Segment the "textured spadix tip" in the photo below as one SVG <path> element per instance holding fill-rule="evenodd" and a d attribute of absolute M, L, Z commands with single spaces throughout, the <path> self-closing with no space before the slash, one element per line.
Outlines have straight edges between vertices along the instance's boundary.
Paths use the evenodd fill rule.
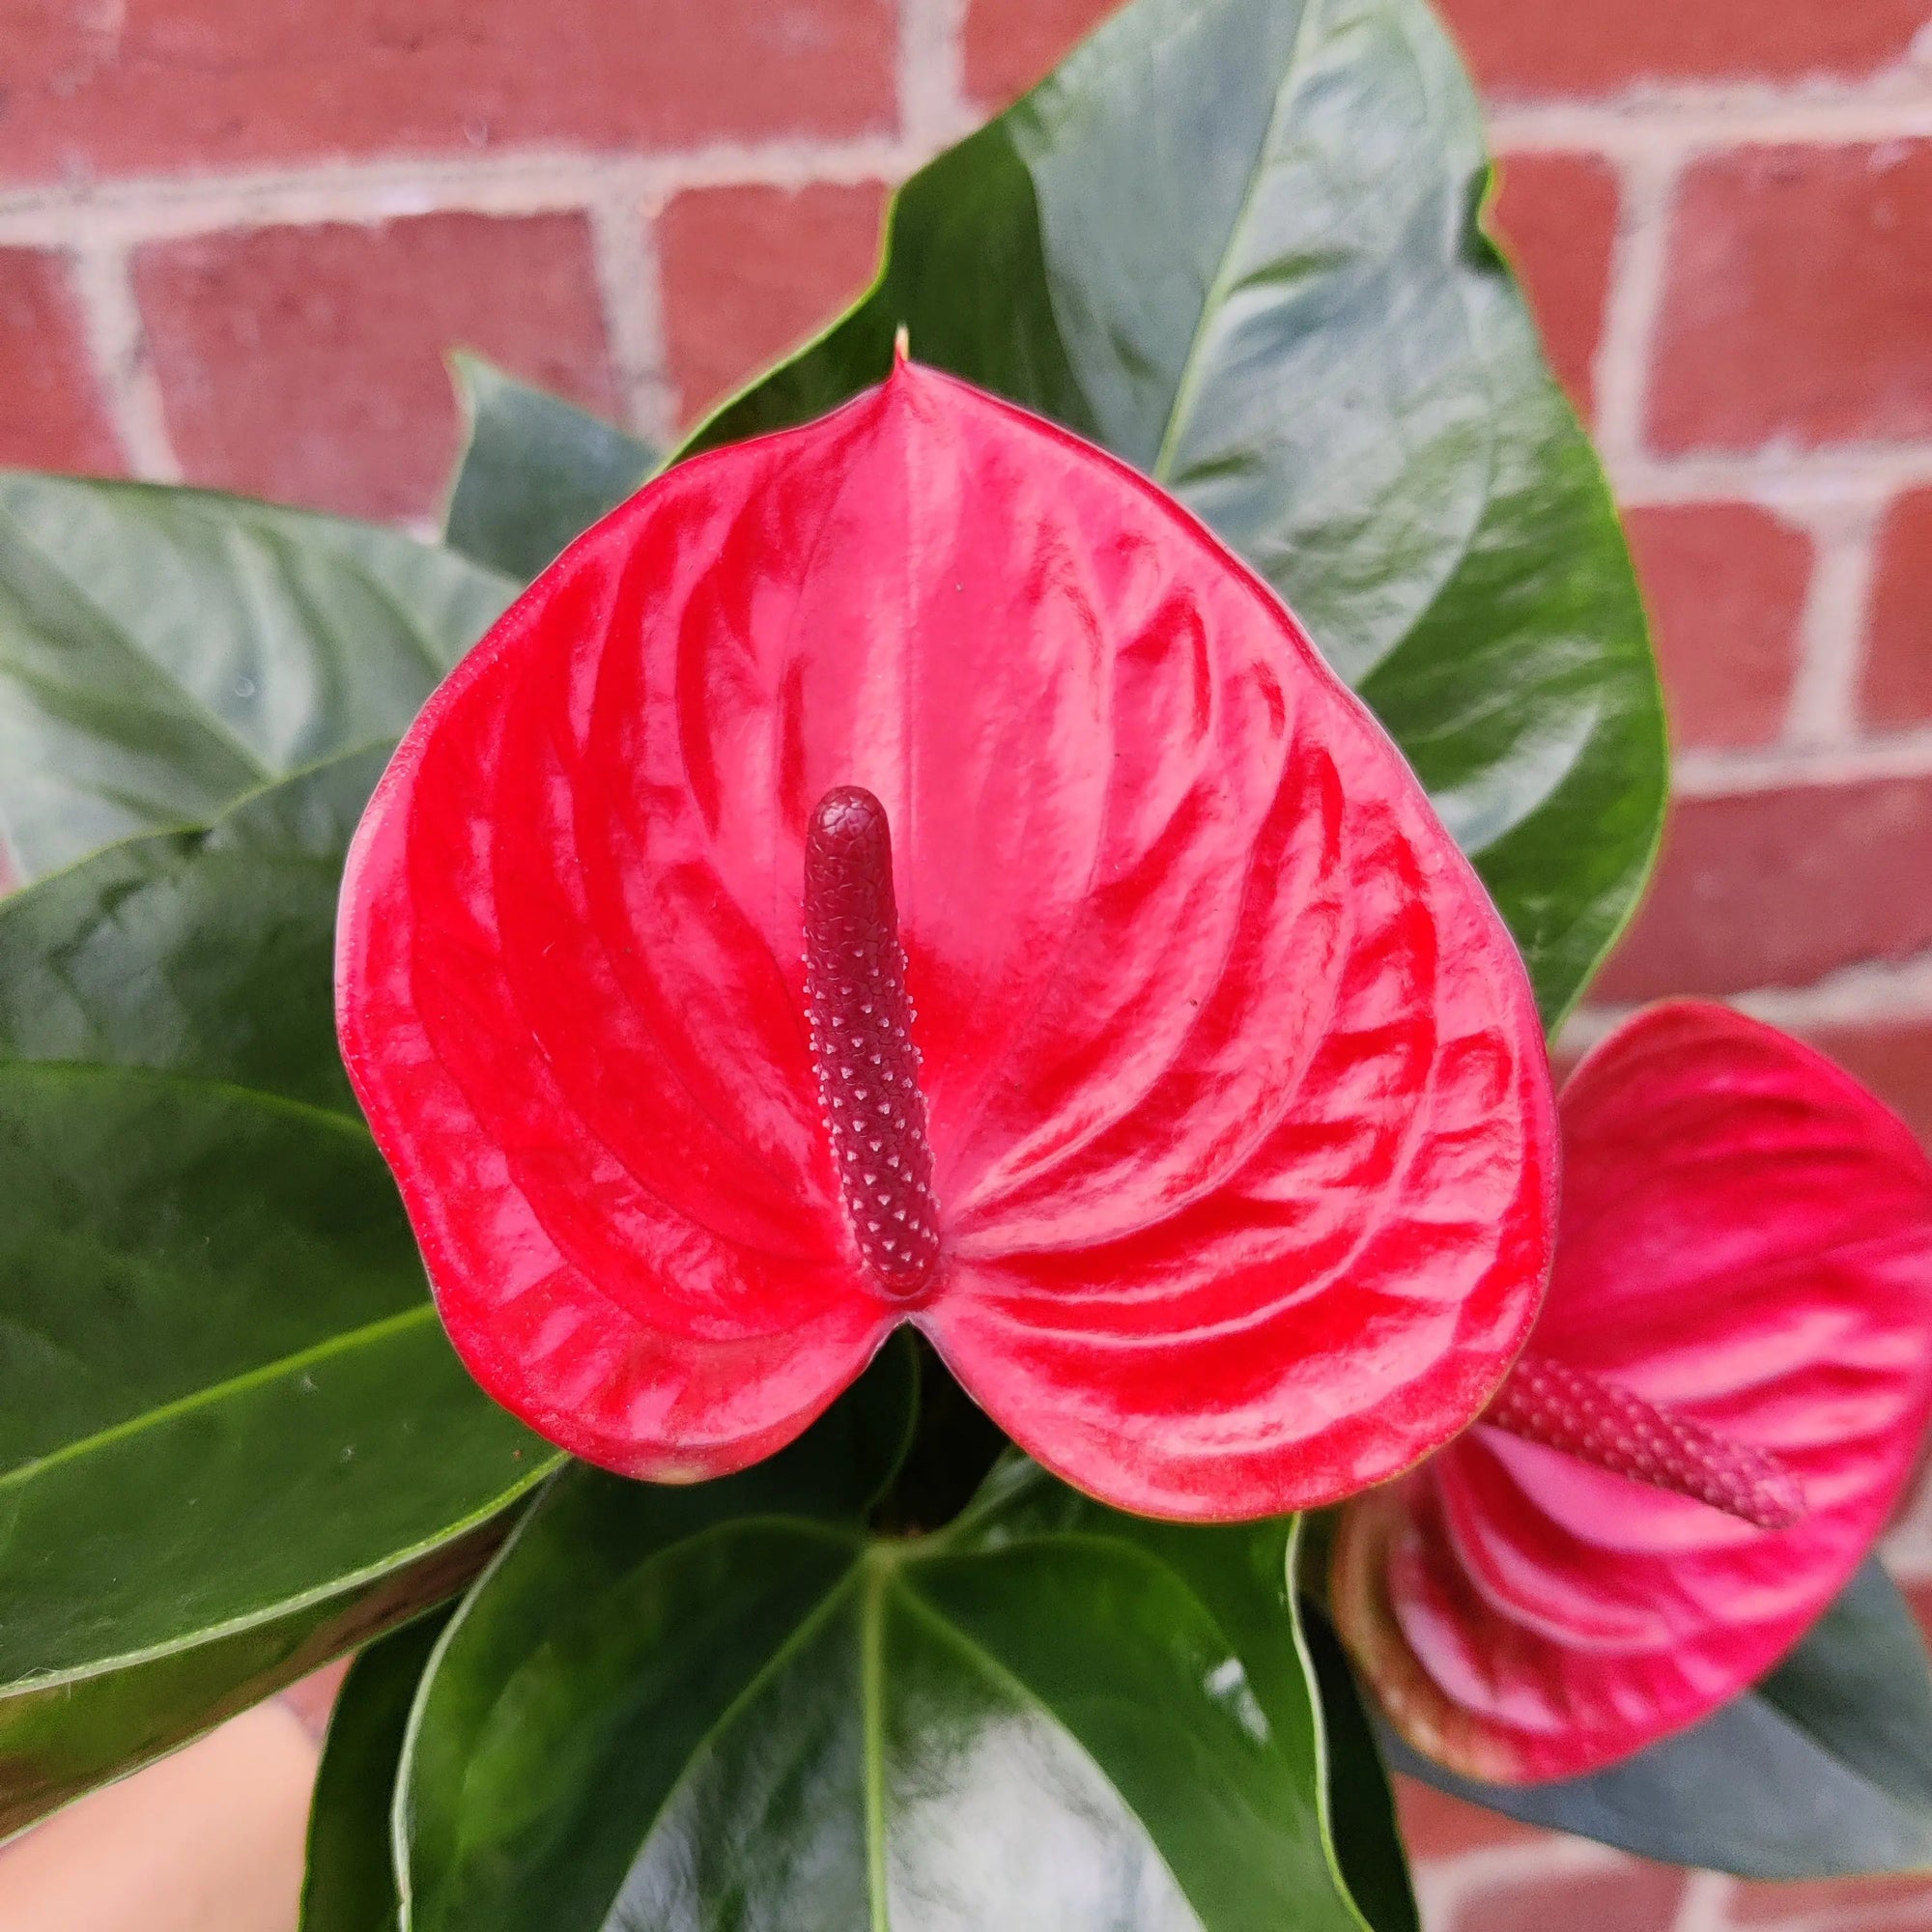
<path fill-rule="evenodd" d="M 825 793 L 812 811 L 808 828 L 808 851 L 830 858 L 840 854 L 857 856 L 864 849 L 871 859 L 885 861 L 884 883 L 890 887 L 890 832 L 884 807 L 874 794 L 859 786 L 838 786 Z"/>
<path fill-rule="evenodd" d="M 918 1297 L 930 1286 L 939 1256 L 938 1211 L 931 1188 L 932 1162 L 902 948 L 898 937 L 889 822 L 882 802 L 864 788 L 841 785 L 824 794 L 808 820 L 805 860 L 804 916 L 808 1015 L 821 1105 L 848 1228 L 870 1279 L 895 1300 Z"/>

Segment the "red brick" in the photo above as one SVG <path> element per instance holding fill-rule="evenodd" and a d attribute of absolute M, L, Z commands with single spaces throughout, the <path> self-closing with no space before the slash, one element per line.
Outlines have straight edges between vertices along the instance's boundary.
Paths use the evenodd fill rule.
<path fill-rule="evenodd" d="M 1825 1915 L 1833 1932 L 1906 1932 L 1910 1928 L 1932 1925 L 1932 1882 L 1920 1875 L 1881 1878 L 1776 1884 L 1739 1882 L 1729 1897 L 1727 1923 L 1739 1927 L 1814 1924 Z M 1916 1906 L 1924 1912 L 1921 1918 L 1912 1911 Z"/>
<path fill-rule="evenodd" d="M 1404 1842 L 1413 1860 L 1445 1860 L 1469 1851 L 1504 1844 L 1529 1844 L 1551 1841 L 1548 1834 L 1487 1809 L 1463 1802 L 1416 1779 L 1398 1775 L 1391 1779 Z"/>
<path fill-rule="evenodd" d="M 876 266 L 887 188 L 874 183 L 852 185 L 814 185 L 796 191 L 752 186 L 689 191 L 672 199 L 660 218 L 659 233 L 669 368 L 686 421 L 813 331 L 866 286 Z"/>
<path fill-rule="evenodd" d="M 1740 502 L 1638 508 L 1627 512 L 1625 520 L 1653 624 L 1674 741 L 1685 747 L 1758 746 L 1777 736 L 1787 715 L 1795 674 L 1798 635 L 1814 556 L 1809 535 L 1761 507 Z"/>
<path fill-rule="evenodd" d="M 1905 1593 L 1920 1631 L 1921 1636 L 1932 1642 L 1932 1584 L 1920 1584 L 1907 1589 Z M 1932 1881 L 1922 1881 L 1931 1885 Z"/>
<path fill-rule="evenodd" d="M 280 1700 L 292 1710 L 312 1737 L 320 1739 L 326 1732 L 334 1704 L 353 1660 L 344 1658 L 299 1680 L 280 1692 Z"/>
<path fill-rule="evenodd" d="M 1626 0 L 1614 7 L 1561 0 L 1444 0 L 1443 8 L 1485 89 L 1503 95 L 1603 95 L 1646 80 L 1789 80 L 1812 74 L 1861 75 L 1900 60 L 1931 14 L 1924 0 Z"/>
<path fill-rule="evenodd" d="M 1453 1932 L 1550 1932 L 1557 1927 L 1588 1928 L 1588 1932 L 1671 1932 L 1688 1881 L 1682 1871 L 1630 1861 L 1614 1867 L 1502 1883 L 1486 1888 L 1463 1904 L 1452 1923 Z"/>
<path fill-rule="evenodd" d="M 1524 283 L 1554 370 L 1581 412 L 1590 413 L 1594 405 L 1592 367 L 1603 331 L 1621 193 L 1615 171 L 1595 157 L 1564 154 L 1520 154 L 1508 156 L 1500 170 L 1500 188 L 1495 210 L 1495 228 Z"/>
<path fill-rule="evenodd" d="M 450 347 L 471 347 L 526 378 L 608 414 L 615 405 L 587 229 L 577 215 L 503 217 L 449 213 L 365 227 L 338 224 L 236 232 L 149 246 L 136 256 L 135 284 L 176 448 L 189 480 L 318 507 L 381 517 L 417 516 L 433 510 L 458 443 L 458 419 L 442 357 Z"/>
<path fill-rule="evenodd" d="M 110 7 L 14 0 L 0 11 L 0 67 L 9 94 L 0 128 L 0 172 L 16 178 L 240 165 L 323 156 L 469 152 L 478 147 L 523 143 L 625 149 L 707 140 L 884 131 L 895 122 L 895 10 L 892 0 L 276 0 L 274 5 L 237 5 L 235 0 L 122 0 Z"/>
<path fill-rule="evenodd" d="M 1932 946 L 1932 895 L 1918 889 L 1932 846 L 1932 778 L 1918 777 L 1785 788 L 1676 802 L 1651 894 L 1599 985 L 1599 996 L 1612 1002 L 1680 993 L 1722 994 L 1763 985 L 1802 985 L 1851 962 L 1903 957 Z"/>
<path fill-rule="evenodd" d="M 91 369 L 79 313 L 63 262 L 55 255 L 24 248 L 0 248 L 0 465 L 99 473 L 120 470 L 121 455 Z"/>
<path fill-rule="evenodd" d="M 1881 530 L 1874 599 L 1861 689 L 1862 713 L 1867 722 L 1881 725 L 1907 725 L 1932 723 L 1932 487 L 1908 494 L 1893 504 Z"/>
<path fill-rule="evenodd" d="M 1745 148 L 1710 158 L 1689 171 L 1679 198 L 1649 414 L 1652 438 L 1662 448 L 1755 447 L 1776 439 L 1806 446 L 1846 439 L 1908 439 L 1932 431 L 1932 140 L 1864 145 Z"/>
<path fill-rule="evenodd" d="M 1899 1114 L 1928 1146 L 1932 1148 L 1932 1017 L 1886 1021 L 1841 1022 L 1804 1028 L 1804 1037 L 1854 1075 Z"/>
<path fill-rule="evenodd" d="M 1038 81 L 1084 37 L 1120 7 L 1121 0 L 970 0 L 963 34 L 965 87 L 974 101 L 989 107 L 1002 107 Z"/>

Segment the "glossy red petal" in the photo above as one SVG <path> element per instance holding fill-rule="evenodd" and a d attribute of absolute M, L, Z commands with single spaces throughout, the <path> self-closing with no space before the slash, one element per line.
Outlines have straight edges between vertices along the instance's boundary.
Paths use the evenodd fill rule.
<path fill-rule="evenodd" d="M 1534 1350 L 1778 1459 L 1798 1481 L 1808 1513 L 1791 1528 L 1760 1529 L 1704 1505 L 1581 1465 L 1548 1448 L 1480 1426 L 1405 1483 L 1350 1505 L 1332 1579 L 1337 1619 L 1398 1725 L 1429 1756 L 1490 1781 L 1530 1781 L 1588 1773 L 1693 1722 L 1763 1675 L 1827 1607 L 1876 1539 L 1911 1469 L 1932 1407 L 1932 1169 L 1904 1125 L 1840 1070 L 1775 1030 L 1718 1008 L 1686 1003 L 1655 1008 L 1629 1023 L 1584 1062 L 1562 1094 L 1565 1179 L 1556 1267 Z"/>
<path fill-rule="evenodd" d="M 442 688 L 398 754 L 351 858 L 341 952 L 341 1024 L 350 1069 L 414 1218 L 456 1345 L 497 1395 L 582 1455 L 641 1474 L 733 1467 L 802 1426 L 907 1314 L 926 1328 L 976 1396 L 1037 1457 L 1108 1500 L 1165 1514 L 1227 1519 L 1331 1499 L 1404 1467 L 1461 1427 L 1494 1388 L 1535 1313 L 1552 1231 L 1553 1120 L 1536 1016 L 1514 947 L 1400 757 L 1268 591 L 1160 491 L 1073 437 L 950 379 L 903 365 L 887 384 L 811 427 L 695 460 L 654 484 L 567 552 Z M 833 1175 L 807 1025 L 802 902 L 807 820 L 827 791 L 855 785 L 885 807 L 943 1248 L 917 1298 L 895 1297 L 866 1269 Z"/>

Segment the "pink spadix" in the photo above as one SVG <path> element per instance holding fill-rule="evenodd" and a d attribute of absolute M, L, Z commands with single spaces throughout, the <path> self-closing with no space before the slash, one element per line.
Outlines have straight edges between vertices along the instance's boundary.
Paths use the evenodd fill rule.
<path fill-rule="evenodd" d="M 1786 1529 L 1807 1514 L 1801 1485 L 1779 1458 L 1646 1402 L 1629 1390 L 1544 1357 L 1524 1355 L 1481 1421 L 1488 1426 L 1548 1447 L 1604 1470 L 1693 1499 L 1765 1529 Z"/>
<path fill-rule="evenodd" d="M 823 1109 L 847 1222 L 867 1270 L 896 1298 L 917 1295 L 933 1272 L 939 1251 L 930 1145 L 905 977 L 906 956 L 899 942 L 888 817 L 878 798 L 860 787 L 843 786 L 826 792 L 810 817 L 806 845 L 804 909 L 808 1017 Z"/>

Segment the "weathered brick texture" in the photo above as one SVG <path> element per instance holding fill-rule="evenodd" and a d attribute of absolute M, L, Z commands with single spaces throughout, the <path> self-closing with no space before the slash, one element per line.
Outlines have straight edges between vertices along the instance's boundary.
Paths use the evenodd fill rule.
<path fill-rule="evenodd" d="M 0 68 L 8 102 L 0 123 L 0 168 L 14 179 L 201 170 L 345 156 L 458 155 L 535 144 L 602 150 L 709 140 L 837 136 L 889 128 L 895 115 L 894 0 L 117 0 L 110 6 L 15 0 L 0 12 Z"/>
<path fill-rule="evenodd" d="M 1684 749 L 1766 745 L 1781 735 L 1791 704 L 1803 615 L 1816 550 L 1810 533 L 1759 505 L 1732 501 L 1634 507 L 1627 514 L 1627 527 L 1649 609 L 1675 743 Z"/>
<path fill-rule="evenodd" d="M 1877 548 L 1875 591 L 1868 648 L 1861 683 L 1861 709 L 1864 722 L 1876 728 L 1932 724 L 1932 486 L 1902 495 L 1892 505 L 1883 525 Z"/>
<path fill-rule="evenodd" d="M 1904 57 L 1926 19 L 1922 0 L 1625 0 L 1615 7 L 1559 0 L 1444 0 L 1444 8 L 1480 80 L 1501 98 L 1602 96 L 1659 81 L 1756 82 L 1864 76 Z"/>
<path fill-rule="evenodd" d="M 697 189 L 678 195 L 666 208 L 658 228 L 668 320 L 667 368 L 682 420 L 689 422 L 739 383 L 747 373 L 792 348 L 866 286 L 877 258 L 887 189 L 881 182 L 851 185 L 815 184 L 795 189 L 758 185 Z"/>
<path fill-rule="evenodd" d="M 1674 801 L 1654 886 L 1622 952 L 1604 976 L 1600 990 L 1611 999 L 1646 999 L 1676 993 L 1733 995 L 1761 986 L 1804 986 L 1833 971 L 1872 960 L 1905 960 L 1932 947 L 1932 894 L 1912 889 L 1927 876 L 1932 845 L 1932 775 L 1807 784 Z"/>
<path fill-rule="evenodd" d="M 520 374 L 609 413 L 616 405 L 586 224 L 580 215 L 494 216 L 453 212 L 364 227 L 341 223 L 270 227 L 158 242 L 137 252 L 132 272 L 183 472 L 191 481 L 375 517 L 418 517 L 432 511 L 458 445 L 458 421 L 442 355 L 450 346 L 478 349 Z"/>
<path fill-rule="evenodd" d="M 426 525 L 458 435 L 441 355 L 460 343 L 661 438 L 816 326 L 866 280 L 887 186 L 970 121 L 1036 81 L 1112 0 L 12 0 L 0 15 L 0 462 L 185 478 Z M 1558 375 L 1598 432 L 1653 613 L 1684 783 L 1655 889 L 1563 1056 L 1637 1000 L 1690 990 L 1747 1001 L 1836 1056 L 1932 1140 L 1932 0 L 1443 0 L 1492 104 L 1502 165 L 1493 226 L 1520 272 Z M 1434 1932 L 1932 1932 L 1932 1883 L 1766 1888 L 1683 1876 L 1564 1843 L 1406 1785 L 1399 1796 Z M 1932 1492 L 1900 1529 L 1897 1556 L 1932 1609 Z"/>
<path fill-rule="evenodd" d="M 121 454 L 89 356 L 81 309 L 73 289 L 71 267 L 56 251 L 0 247 L 0 464 L 110 474 L 120 467 Z"/>
<path fill-rule="evenodd" d="M 1684 1873 L 1632 1861 L 1620 1861 L 1598 1869 L 1554 1873 L 1541 1880 L 1501 1879 L 1473 1890 L 1449 1919 L 1450 1932 L 1557 1932 L 1560 1927 L 1589 1928 L 1589 1932 L 1674 1932 L 1687 1884 Z"/>
<path fill-rule="evenodd" d="M 1594 413 L 1594 365 L 1604 332 L 1619 216 L 1620 185 L 1616 171 L 1601 158 L 1577 153 L 1509 155 L 1501 168 L 1493 218 L 1495 229 L 1522 279 L 1555 372 L 1583 414 Z"/>
<path fill-rule="evenodd" d="M 1703 159 L 1688 173 L 1678 198 L 1652 398 L 1651 427 L 1661 449 L 1750 448 L 1777 440 L 1811 447 L 1844 440 L 1924 439 L 1932 432 L 1932 139 L 1874 143 L 1753 146 Z"/>

